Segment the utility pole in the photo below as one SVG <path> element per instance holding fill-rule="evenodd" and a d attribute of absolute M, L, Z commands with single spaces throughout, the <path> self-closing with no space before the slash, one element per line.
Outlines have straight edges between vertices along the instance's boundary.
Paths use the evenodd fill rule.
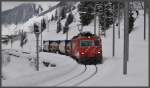
<path fill-rule="evenodd" d="M 42 48 L 42 43 L 43 39 L 42 38 L 42 30 L 41 33 L 41 50 Z"/>
<path fill-rule="evenodd" d="M 120 3 L 118 3 L 118 37 L 120 40 Z"/>
<path fill-rule="evenodd" d="M 36 34 L 36 51 L 37 55 L 36 68 L 38 72 L 39 70 L 39 46 L 38 48 L 39 42 L 39 34 Z"/>
<path fill-rule="evenodd" d="M 68 38 L 69 26 L 67 25 L 68 26 L 64 26 L 64 30 L 66 30 L 66 40 L 68 40 Z"/>
<path fill-rule="evenodd" d="M 98 31 L 99 29 L 99 34 L 98 34 L 100 38 L 101 33 L 100 29 L 101 30 L 100 18 L 100 13 L 98 17 L 99 22 L 99 26 L 98 24 L 99 28 Z"/>
<path fill-rule="evenodd" d="M 123 3 L 125 3 L 124 14 L 124 50 L 123 63 L 123 74 L 126 75 L 127 73 L 127 62 L 129 55 L 129 48 L 128 50 L 129 46 L 129 32 L 128 34 L 129 22 L 128 24 L 129 20 L 129 0 L 127 0 Z"/>
<path fill-rule="evenodd" d="M 150 53 L 150 0 L 146 1 L 148 2 L 147 6 L 149 6 L 148 8 L 149 12 L 148 15 L 149 15 L 148 19 L 149 17 L 149 51 Z M 150 54 L 149 53 L 149 58 L 150 58 Z"/>
<path fill-rule="evenodd" d="M 34 24 L 34 31 L 36 39 L 36 56 L 37 54 L 36 63 L 36 70 L 39 71 L 39 46 L 38 48 L 39 42 L 39 33 L 40 35 L 39 26 L 36 24 Z"/>
<path fill-rule="evenodd" d="M 42 44 L 43 38 L 42 37 L 42 33 L 46 28 L 47 27 L 45 18 L 43 16 L 43 19 L 41 21 L 41 29 L 40 27 L 41 31 L 40 30 L 41 34 L 41 49 L 40 49 L 42 52 L 43 45 Z"/>
<path fill-rule="evenodd" d="M 0 41 L 0 50 L 1 50 L 0 52 L 0 56 L 1 60 L 0 58 L 1 66 L 2 67 L 2 41 Z M 0 31 L 0 38 L 2 38 L 2 33 L 1 32 L 3 31 Z M 4 77 L 3 76 L 1 72 L 0 77 Z M 2 84 L 2 80 L 1 79 L 0 86 Z M 0 24 L 1 22 L 1 16 L 0 18 Z M 0 69 L 2 72 L 2 68 Z M 1 7 L 0 5 L 0 10 L 1 8 Z M 2 29 L 1 25 L 0 26 Z M 0 4 L 1 5 L 1 1 Z"/>
<path fill-rule="evenodd" d="M 104 4 L 104 38 L 106 34 L 105 31 L 106 33 L 106 16 L 105 12 L 106 8 L 105 10 L 106 5 L 105 7 L 105 1 Z"/>
<path fill-rule="evenodd" d="M 94 12 L 94 33 L 96 36 L 96 5 L 95 3 Z"/>
<path fill-rule="evenodd" d="M 69 29 L 66 33 L 66 40 L 68 40 L 68 33 Z"/>
<path fill-rule="evenodd" d="M 42 39 L 43 41 L 42 36 L 42 31 L 44 30 L 43 27 L 43 21 L 44 17 L 41 21 L 41 28 L 38 29 L 41 29 L 41 49 L 39 50 L 42 50 Z"/>
<path fill-rule="evenodd" d="M 113 49 L 112 53 L 113 51 L 113 56 L 115 56 L 115 12 L 114 8 L 115 10 L 114 6 L 115 6 L 113 3 L 113 47 L 112 51 Z"/>
<path fill-rule="evenodd" d="M 146 38 L 146 0 L 144 0 L 144 41 Z"/>

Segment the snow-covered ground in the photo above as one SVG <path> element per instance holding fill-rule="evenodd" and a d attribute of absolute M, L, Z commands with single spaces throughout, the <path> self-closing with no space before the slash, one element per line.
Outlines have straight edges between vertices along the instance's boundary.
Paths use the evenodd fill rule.
<path fill-rule="evenodd" d="M 32 53 L 28 56 L 33 58 L 35 57 L 35 43 L 35 35 L 30 33 L 28 33 L 28 42 L 23 48 L 20 48 L 20 41 L 15 41 L 13 44 L 12 48 L 10 48 L 10 43 L 7 45 L 2 45 L 3 49 L 10 49 L 4 51 L 3 54 L 3 59 L 10 58 L 10 62 L 2 66 L 2 72 L 5 79 L 2 80 L 2 86 L 74 86 L 68 82 L 62 85 L 56 85 L 82 72 L 85 66 L 77 64 L 71 57 L 52 53 L 48 53 L 40 52 L 40 71 L 36 71 L 34 66 L 33 65 L 32 61 L 30 61 L 26 58 L 28 55 L 25 55 L 22 53 L 23 51 L 31 53 Z M 112 57 L 112 26 L 106 33 L 106 37 L 102 37 L 102 43 L 103 51 L 104 63 L 102 64 L 97 65 L 98 69 L 98 72 L 91 78 L 81 84 L 75 86 L 148 86 L 148 39 L 146 39 L 144 42 L 143 37 L 143 22 L 143 11 L 140 11 L 140 14 L 135 23 L 135 27 L 133 31 L 131 33 L 129 39 L 130 37 L 129 46 L 130 44 L 129 53 L 128 69 L 128 73 L 127 75 L 123 75 L 123 42 L 124 37 L 123 33 L 123 22 L 121 22 L 121 37 L 122 38 L 118 39 L 118 30 L 116 26 L 115 33 L 116 33 L 115 38 L 116 42 L 115 43 L 115 55 L 116 56 Z M 43 40 L 62 40 L 66 39 L 66 35 L 61 32 L 58 35 L 56 32 L 56 22 L 50 22 L 48 27 L 43 33 Z M 76 15 L 77 19 L 73 21 L 76 22 L 70 25 L 69 35 L 69 39 L 70 39 L 75 35 L 79 33 L 78 29 L 76 25 L 78 20 L 78 15 Z M 93 22 L 88 26 L 84 27 L 83 31 L 90 31 L 93 33 L 94 26 Z M 51 63 L 56 64 L 56 67 L 45 67 L 42 63 L 42 61 L 46 61 Z M 20 57 L 8 56 L 7 54 L 8 52 L 17 55 L 21 56 Z M 91 66 L 87 66 L 89 71 L 96 69 Z M 40 18 L 35 17 L 34 20 L 39 20 Z M 80 80 L 79 76 L 76 80 Z M 147 38 L 148 38 L 148 31 L 147 33 Z M 90 74 L 88 74 L 83 75 L 86 76 Z M 49 13 L 47 14 L 51 14 L 53 13 Z M 32 21 L 30 18 L 30 22 Z M 13 49 L 15 50 L 9 50 Z M 98 34 L 98 29 L 97 32 Z M 15 51 L 17 50 L 18 52 Z"/>

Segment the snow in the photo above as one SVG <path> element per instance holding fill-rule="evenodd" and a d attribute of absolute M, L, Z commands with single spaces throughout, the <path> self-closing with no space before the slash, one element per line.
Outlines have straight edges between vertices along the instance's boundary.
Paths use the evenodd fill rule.
<path fill-rule="evenodd" d="M 43 12 L 44 11 L 49 9 L 49 7 L 52 7 L 59 3 L 60 2 L 52 1 L 54 2 L 48 1 L 43 1 L 45 2 L 41 1 L 37 1 L 39 2 L 33 1 L 24 1 L 18 2 L 14 2 L 4 1 L 6 2 L 2 2 L 2 11 L 6 11 L 14 8 L 22 4 L 25 4 L 32 3 L 36 5 L 36 7 L 37 9 L 39 5 L 43 8 Z M 9 6 L 9 7 L 8 8 L 8 6 Z"/>
<path fill-rule="evenodd" d="M 56 1 L 51 2 L 47 1 L 48 2 L 42 2 L 44 1 L 40 2 L 34 2 L 37 6 L 38 8 L 38 4 L 39 6 L 40 4 L 43 9 L 43 11 L 41 12 L 48 10 L 49 8 L 54 6 L 58 4 L 60 2 L 54 2 Z"/>
<path fill-rule="evenodd" d="M 43 16 L 37 17 L 39 16 L 34 16 L 26 22 L 21 24 L 18 24 L 16 29 L 16 25 L 15 24 L 7 25 L 2 25 L 2 35 L 12 35 L 19 31 L 20 30 L 24 30 L 26 32 L 32 32 L 33 30 L 32 31 L 33 25 L 33 23 L 41 23 L 41 19 L 44 17 L 48 19 L 50 19 L 52 14 L 54 15 L 55 13 L 55 8 L 54 10 L 49 13 L 48 13 Z M 55 2 L 45 3 L 47 2 L 43 3 L 39 2 L 34 2 L 38 7 L 38 5 L 41 5 L 44 10 L 42 11 L 44 11 L 48 10 L 49 6 L 54 6 L 58 4 L 60 2 Z M 30 2 L 30 3 L 34 3 L 32 2 Z"/>
<path fill-rule="evenodd" d="M 11 86 L 28 86 L 26 85 L 30 86 L 34 86 L 39 84 L 43 82 L 46 82 L 53 79 L 57 77 L 59 77 L 66 74 L 67 73 L 73 70 L 78 66 L 77 63 L 74 62 L 70 57 L 58 55 L 46 53 L 40 53 L 41 58 L 40 59 L 40 60 L 44 59 L 46 60 L 51 62 L 52 63 L 57 61 L 56 65 L 57 66 L 53 68 L 47 67 L 49 68 L 44 67 L 41 63 L 40 65 L 40 69 L 39 67 L 40 71 L 39 72 L 35 71 L 29 64 L 30 63 L 23 63 L 22 65 L 22 63 L 18 61 L 16 62 L 20 64 L 16 64 L 17 63 L 7 65 L 9 67 L 13 67 L 11 68 L 7 69 L 6 66 L 4 72 L 7 71 L 8 75 L 13 77 L 14 73 L 13 75 L 12 70 L 16 69 L 18 70 L 13 72 L 16 72 L 17 77 L 13 78 L 8 78 L 10 79 L 6 80 L 3 81 L 4 85 Z M 69 66 L 71 67 L 67 68 L 65 67 L 69 65 Z M 14 66 L 18 67 L 19 68 L 15 68 Z M 25 66 L 21 66 L 25 64 L 26 64 Z M 16 59 L 20 59 L 21 58 L 18 58 Z M 18 76 L 21 75 L 20 77 Z M 27 60 L 26 58 L 25 60 Z M 23 60 L 19 60 L 21 61 Z M 13 63 L 12 61 L 11 63 Z M 30 70 L 31 68 L 31 72 Z M 44 55 L 44 58 L 43 57 Z M 45 57 L 46 56 L 48 57 Z M 71 62 L 73 63 L 70 63 Z M 31 67 L 28 67 L 29 66 Z M 12 69 L 13 68 L 15 69 Z M 12 73 L 9 73 L 10 72 Z M 14 80 L 16 81 L 13 81 Z"/>
<path fill-rule="evenodd" d="M 84 76 L 74 78 L 78 81 L 73 81 L 71 80 L 61 84 L 60 83 L 75 76 L 80 73 L 84 70 L 84 66 L 82 65 L 77 64 L 71 57 L 63 55 L 61 55 L 53 53 L 48 53 L 40 52 L 40 70 L 36 71 L 32 61 L 28 61 L 27 57 L 30 57 L 35 58 L 35 44 L 36 38 L 35 40 L 35 35 L 31 33 L 28 33 L 28 44 L 24 45 L 23 49 L 19 47 L 20 41 L 15 41 L 12 48 L 10 48 L 10 43 L 7 45 L 3 45 L 3 49 L 10 49 L 8 50 L 4 50 L 5 54 L 3 55 L 3 59 L 6 59 L 7 55 L 6 53 L 12 53 L 20 56 L 19 58 L 12 56 L 9 58 L 12 60 L 2 67 L 2 69 L 3 75 L 5 79 L 2 80 L 2 86 L 72 86 L 80 80 L 85 78 L 89 76 L 95 68 L 92 67 L 94 66 L 89 65 L 87 69 L 88 73 L 84 74 Z M 141 9 L 140 14 L 135 23 L 135 27 L 133 31 L 130 35 L 129 38 L 130 39 L 129 43 L 130 47 L 129 50 L 128 73 L 127 75 L 123 75 L 123 44 L 124 35 L 123 22 L 121 22 L 121 37 L 122 38 L 118 39 L 118 30 L 116 26 L 115 29 L 115 55 L 116 56 L 112 57 L 112 25 L 110 28 L 106 33 L 106 37 L 101 36 L 102 40 L 102 44 L 104 61 L 103 64 L 99 64 L 97 65 L 98 69 L 98 73 L 94 76 L 81 84 L 76 86 L 97 86 L 95 87 L 102 86 L 148 86 L 148 39 L 146 39 L 144 42 L 143 37 L 143 12 Z M 66 35 L 61 32 L 57 34 L 56 31 L 56 22 L 50 22 L 49 25 L 48 29 L 46 29 L 43 33 L 43 39 L 46 40 L 62 40 L 66 39 Z M 79 33 L 79 32 L 76 25 L 78 24 L 78 14 L 75 15 L 76 19 L 74 23 L 69 26 L 70 28 L 68 35 L 69 33 L 69 39 L 70 39 L 75 35 Z M 39 17 L 34 17 L 29 20 L 24 27 L 31 23 L 31 24 L 35 22 L 35 21 L 39 22 L 42 17 L 43 16 Z M 84 27 L 83 31 L 90 31 L 93 33 L 94 26 L 93 22 L 88 26 Z M 46 61 L 50 63 L 56 64 L 56 67 L 45 67 L 41 62 Z M 24 51 L 28 52 L 33 54 L 25 55 L 22 53 L 20 53 Z M 50 17 L 51 15 L 49 14 L 54 14 L 54 10 L 50 13 L 44 15 Z M 62 23 L 66 21 L 64 20 L 63 19 Z M 76 10 L 74 14 L 78 12 Z M 147 33 L 147 38 L 148 38 L 148 31 Z M 15 52 L 16 49 L 19 52 Z M 98 28 L 98 23 L 97 26 Z M 147 28 L 148 30 L 148 25 Z M 98 34 L 98 29 L 97 32 Z"/>

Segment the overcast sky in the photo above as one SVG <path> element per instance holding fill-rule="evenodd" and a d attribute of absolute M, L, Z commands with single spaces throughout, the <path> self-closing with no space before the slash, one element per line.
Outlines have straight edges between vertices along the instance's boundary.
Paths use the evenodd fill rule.
<path fill-rule="evenodd" d="M 34 2 L 29 1 L 31 2 L 23 1 L 3 1 L 2 4 L 2 11 L 7 11 L 5 10 L 11 9 L 21 4 L 26 3 L 33 3 L 42 4 L 42 8 L 44 6 L 45 7 L 50 6 L 51 4 L 51 6 L 56 4 L 57 3 L 59 2 L 50 1 L 52 2 L 48 1 L 40 1 L 42 2 L 38 1 Z"/>

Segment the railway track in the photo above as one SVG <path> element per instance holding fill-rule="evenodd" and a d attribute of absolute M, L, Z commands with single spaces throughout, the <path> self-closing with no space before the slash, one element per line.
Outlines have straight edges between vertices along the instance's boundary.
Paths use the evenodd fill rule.
<path fill-rule="evenodd" d="M 78 74 L 68 79 L 54 85 L 54 86 L 58 86 L 63 84 L 77 77 L 78 77 L 86 72 L 87 68 L 87 66 L 85 64 L 84 70 Z"/>
<path fill-rule="evenodd" d="M 90 67 L 85 65 L 85 66 L 84 70 L 80 73 L 68 79 L 56 84 L 56 85 L 53 86 L 78 86 L 83 83 L 85 82 L 97 74 L 98 70 L 98 67 L 95 65 L 92 66 L 92 70 L 91 67 L 90 65 Z"/>
<path fill-rule="evenodd" d="M 89 76 L 81 81 L 80 81 L 77 83 L 72 86 L 77 86 L 83 83 L 91 78 L 96 75 L 98 71 L 98 67 L 95 65 L 94 64 L 95 70 L 90 76 Z"/>
<path fill-rule="evenodd" d="M 83 70 L 79 73 L 76 75 L 72 77 L 62 81 L 52 86 L 78 86 L 83 83 L 85 82 L 97 74 L 98 71 L 98 67 L 96 65 L 90 66 L 92 65 L 88 66 L 85 65 Z M 6 53 L 8 53 L 13 56 L 22 57 L 29 59 L 30 59 L 34 58 L 29 56 L 28 55 L 32 54 L 28 52 L 24 52 L 16 50 L 14 50 L 8 51 L 10 50 L 6 51 Z M 22 53 L 24 55 L 18 55 L 18 53 Z M 26 57 L 23 56 L 26 55 Z"/>

